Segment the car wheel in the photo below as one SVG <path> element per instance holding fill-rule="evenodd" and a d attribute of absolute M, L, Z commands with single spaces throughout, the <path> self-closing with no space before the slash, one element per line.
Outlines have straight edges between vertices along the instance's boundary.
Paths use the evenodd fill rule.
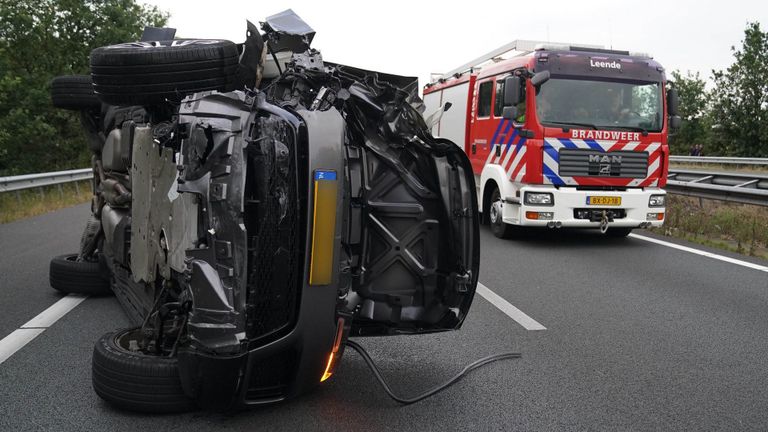
<path fill-rule="evenodd" d="M 91 77 L 88 75 L 68 75 L 55 77 L 50 84 L 50 90 L 51 100 L 54 107 L 64 109 L 78 111 L 97 109 L 101 109 L 101 103 L 94 91 Z"/>
<path fill-rule="evenodd" d="M 51 287 L 64 293 L 71 294 L 104 295 L 111 294 L 109 282 L 103 277 L 104 273 L 100 262 L 80 261 L 77 260 L 78 254 L 68 254 L 55 257 L 50 261 L 49 274 L 49 280 Z"/>
<path fill-rule="evenodd" d="M 92 364 L 92 381 L 93 387 L 98 396 L 112 405 L 125 410 L 152 413 L 175 413 L 189 411 L 195 409 L 194 401 L 187 397 L 183 390 L 179 376 L 177 357 L 165 357 L 157 355 L 150 355 L 130 349 L 137 344 L 131 342 L 138 339 L 140 328 L 120 330 L 106 334 L 97 341 L 93 351 Z"/>
<path fill-rule="evenodd" d="M 506 239 L 512 237 L 515 227 L 508 224 L 504 223 L 502 218 L 503 202 L 501 199 L 500 192 L 497 187 L 493 192 L 488 210 L 489 214 L 489 220 L 492 233 L 499 238 Z"/>
<path fill-rule="evenodd" d="M 626 237 L 632 232 L 632 228 L 620 228 L 616 227 L 618 228 L 608 228 L 605 234 L 606 235 L 610 237 L 617 238 L 621 238 Z"/>
<path fill-rule="evenodd" d="M 122 106 L 159 104 L 166 101 L 180 102 L 186 95 L 202 91 L 215 90 L 224 92 L 234 90 L 239 55 L 237 46 L 233 42 L 222 40 L 214 40 L 181 39 L 171 41 L 137 42 L 100 47 L 92 51 L 90 60 L 94 89 L 99 99 L 108 104 Z"/>

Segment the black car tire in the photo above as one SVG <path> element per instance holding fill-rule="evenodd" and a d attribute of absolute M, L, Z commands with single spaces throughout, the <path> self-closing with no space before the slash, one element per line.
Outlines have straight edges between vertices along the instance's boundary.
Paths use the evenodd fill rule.
<path fill-rule="evenodd" d="M 626 237 L 632 232 L 632 228 L 628 228 L 617 227 L 613 228 L 608 228 L 605 234 L 606 236 L 616 238 L 622 238 Z"/>
<path fill-rule="evenodd" d="M 97 48 L 91 52 L 90 60 L 94 89 L 99 99 L 108 104 L 122 106 L 159 104 L 166 101 L 179 102 L 188 94 L 210 90 L 216 90 L 224 92 L 234 90 L 236 73 L 238 68 L 239 54 L 237 45 L 232 42 L 224 40 L 209 40 L 181 39 L 171 41 L 139 42 L 120 44 Z"/>
<path fill-rule="evenodd" d="M 499 209 L 494 209 L 495 204 L 501 201 L 499 188 L 496 188 L 492 194 L 490 203 L 488 209 L 489 214 L 488 217 L 492 233 L 498 238 L 505 239 L 511 238 L 514 234 L 517 227 L 504 223 L 502 219 L 502 214 L 498 213 Z"/>
<path fill-rule="evenodd" d="M 78 111 L 97 109 L 101 108 L 101 102 L 94 92 L 91 76 L 87 75 L 68 75 L 55 77 L 50 84 L 50 90 L 52 105 L 57 108 Z"/>
<path fill-rule="evenodd" d="M 139 332 L 139 328 L 118 330 L 104 335 L 95 344 L 92 360 L 92 385 L 99 397 L 116 407 L 126 410 L 149 413 L 175 413 L 191 411 L 196 408 L 193 400 L 187 397 L 182 388 L 178 368 L 178 358 L 149 355 L 136 351 L 131 351 L 125 346 L 130 338 L 132 332 Z"/>
<path fill-rule="evenodd" d="M 77 254 L 68 254 L 54 257 L 50 262 L 49 273 L 49 281 L 52 288 L 67 294 L 106 295 L 111 294 L 109 282 L 103 277 L 104 273 L 100 262 L 81 261 L 77 261 Z"/>

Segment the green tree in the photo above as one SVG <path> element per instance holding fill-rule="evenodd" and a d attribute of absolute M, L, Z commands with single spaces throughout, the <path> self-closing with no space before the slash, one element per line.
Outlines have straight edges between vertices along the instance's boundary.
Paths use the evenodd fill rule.
<path fill-rule="evenodd" d="M 90 51 L 96 47 L 139 39 L 144 26 L 163 26 L 169 16 L 156 8 L 138 4 L 133 0 L 0 0 L 0 100 L 0 175 L 7 175 L 83 167 L 89 165 L 89 154 L 77 113 L 52 108 L 48 90 L 49 80 L 58 75 L 89 73 L 88 58 Z"/>
<path fill-rule="evenodd" d="M 685 155 L 689 153 L 692 145 L 705 144 L 708 139 L 707 103 L 708 99 L 708 93 L 705 87 L 706 83 L 700 76 L 698 72 L 694 74 L 688 72 L 684 76 L 678 71 L 672 71 L 673 86 L 678 92 L 680 104 L 679 110 L 682 121 L 682 126 L 676 134 L 670 137 L 670 145 L 672 154 Z"/>
<path fill-rule="evenodd" d="M 733 48 L 735 61 L 726 71 L 713 71 L 715 88 L 713 92 L 711 113 L 713 133 L 710 152 L 715 154 L 746 157 L 768 157 L 768 33 L 761 30 L 759 23 L 753 22 L 747 24 L 741 49 Z"/>

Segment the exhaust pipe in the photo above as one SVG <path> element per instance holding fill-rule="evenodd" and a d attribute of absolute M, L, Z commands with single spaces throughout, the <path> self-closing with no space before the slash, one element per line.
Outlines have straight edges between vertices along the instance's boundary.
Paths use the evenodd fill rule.
<path fill-rule="evenodd" d="M 548 222 L 547 225 L 548 228 L 553 228 L 555 227 L 555 223 L 553 222 Z"/>
<path fill-rule="evenodd" d="M 555 227 L 559 229 L 560 228 L 562 227 L 562 222 L 559 221 L 555 223 Z"/>

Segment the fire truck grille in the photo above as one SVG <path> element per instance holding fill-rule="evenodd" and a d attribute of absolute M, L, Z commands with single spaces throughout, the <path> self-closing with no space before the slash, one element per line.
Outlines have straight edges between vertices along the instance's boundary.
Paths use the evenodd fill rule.
<path fill-rule="evenodd" d="M 571 149 L 561 148 L 559 152 L 559 175 L 571 177 L 611 177 L 634 178 L 643 178 L 647 177 L 648 159 L 648 152 L 619 151 L 607 152 L 585 149 Z"/>

